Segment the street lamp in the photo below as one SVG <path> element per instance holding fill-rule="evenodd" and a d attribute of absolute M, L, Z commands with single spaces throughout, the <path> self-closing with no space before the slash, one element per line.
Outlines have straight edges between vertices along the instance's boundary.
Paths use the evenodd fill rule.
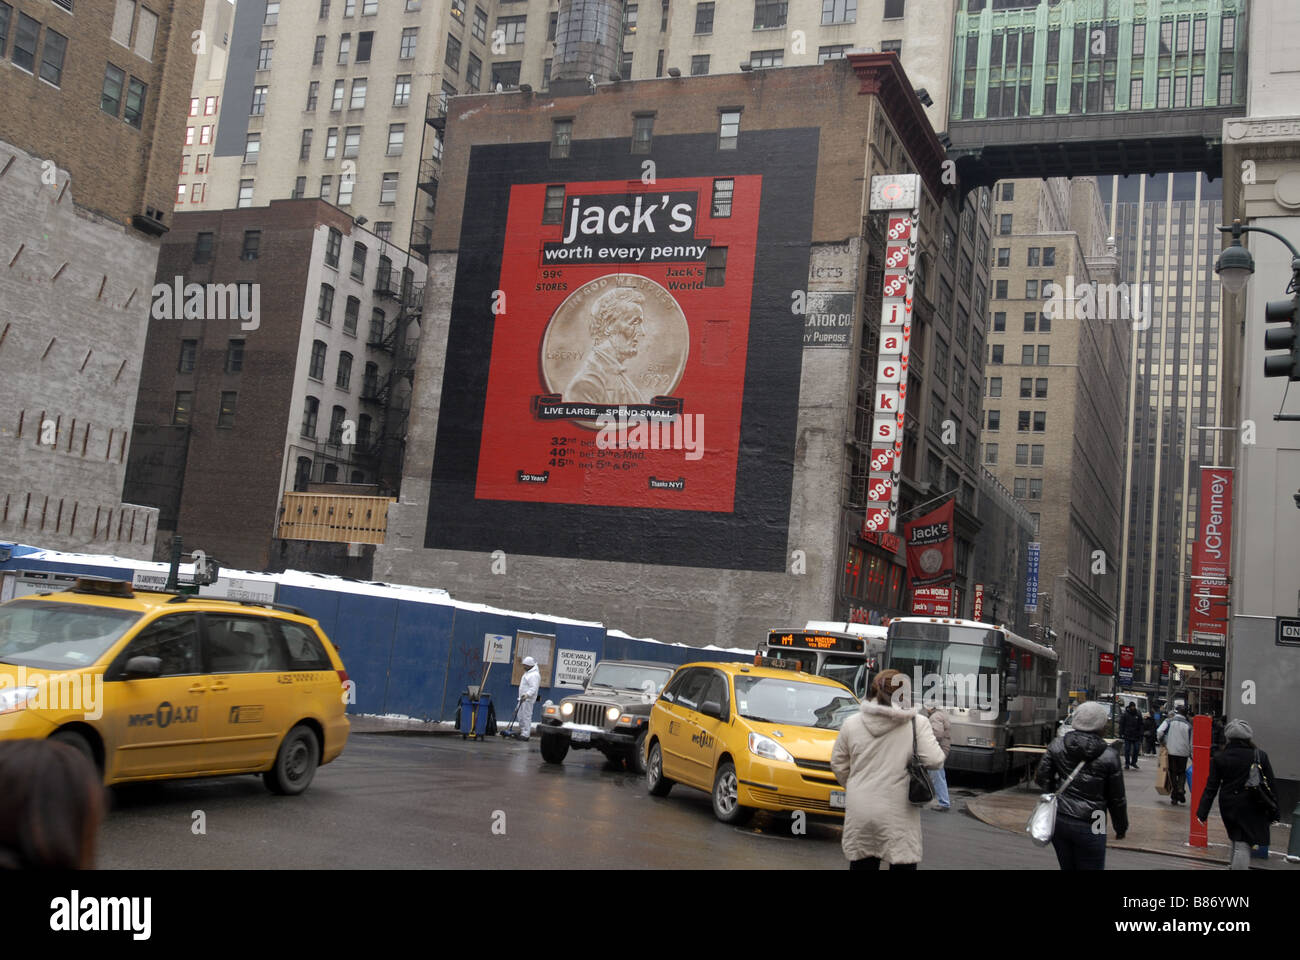
<path fill-rule="evenodd" d="M 1289 327 L 1280 329 L 1266 329 L 1264 351 L 1287 349 L 1290 354 L 1283 356 L 1264 356 L 1264 377 L 1286 376 L 1290 381 L 1300 381 L 1300 253 L 1283 235 L 1264 228 L 1243 226 L 1240 220 L 1234 220 L 1231 226 L 1218 226 L 1218 231 L 1232 233 L 1232 244 L 1220 253 L 1214 268 L 1228 292 L 1240 292 L 1254 271 L 1254 258 L 1239 240 L 1244 232 L 1257 232 L 1271 236 L 1281 241 L 1291 253 L 1292 279 L 1285 292 L 1292 295 L 1288 300 L 1269 301 L 1265 304 L 1264 319 L 1266 325 L 1286 323 Z M 1274 419 L 1296 420 L 1300 416 L 1279 414 Z"/>
<path fill-rule="evenodd" d="M 1241 291 L 1254 271 L 1254 257 L 1242 244 L 1240 238 L 1242 234 L 1250 232 L 1262 233 L 1280 240 L 1288 249 L 1292 256 L 1293 273 L 1300 272 L 1300 252 L 1281 234 L 1261 227 L 1243 226 L 1240 220 L 1234 220 L 1233 224 L 1226 226 L 1221 225 L 1216 228 L 1221 232 L 1231 232 L 1232 242 L 1229 247 L 1223 250 L 1216 261 L 1215 270 L 1224 286 L 1229 292 L 1236 293 Z"/>

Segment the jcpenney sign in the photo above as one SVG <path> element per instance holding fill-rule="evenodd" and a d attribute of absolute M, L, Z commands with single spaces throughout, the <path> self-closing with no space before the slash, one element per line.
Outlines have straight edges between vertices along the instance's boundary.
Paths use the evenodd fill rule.
<path fill-rule="evenodd" d="M 1231 468 L 1201 467 L 1201 477 L 1198 524 L 1198 537 L 1193 549 L 1191 603 L 1189 629 L 1192 640 L 1225 641 L 1227 634 L 1227 610 L 1230 551 L 1233 474 Z"/>

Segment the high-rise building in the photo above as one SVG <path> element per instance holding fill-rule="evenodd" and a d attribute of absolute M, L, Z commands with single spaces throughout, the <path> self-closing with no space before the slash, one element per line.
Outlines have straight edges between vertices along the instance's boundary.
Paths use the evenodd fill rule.
<path fill-rule="evenodd" d="M 6 0 L 0 6 L 0 255 L 8 268 L 0 272 L 0 372 L 5 384 L 0 437 L 6 466 L 0 485 L 0 536 L 65 549 L 150 557 L 156 532 L 156 511 L 122 502 L 122 488 L 160 236 L 169 230 L 192 68 L 191 33 L 199 27 L 201 2 L 185 0 L 153 7 L 130 0 L 101 3 Z"/>
<path fill-rule="evenodd" d="M 1116 615 L 1124 445 L 1123 407 L 1127 391 L 1127 305 L 1114 289 L 1115 253 L 1108 245 L 1096 183 L 1092 178 L 1003 181 L 994 188 L 989 350 L 983 440 L 985 465 L 1031 514 L 1039 547 L 1038 596 L 1027 597 L 1038 637 L 1055 638 L 1060 669 L 1069 671 L 1080 686 L 1091 686 L 1099 652 L 1112 650 Z"/>
<path fill-rule="evenodd" d="M 235 11 L 235 0 L 205 0 L 201 32 L 192 46 L 195 56 L 194 71 L 179 175 L 176 187 L 175 211 L 208 209 L 208 189 L 214 175 L 213 164 L 216 136 L 223 104 Z M 254 6 L 253 0 L 248 0 L 246 6 Z"/>
<path fill-rule="evenodd" d="M 1159 684 L 1165 644 L 1186 639 L 1189 604 L 1190 548 L 1196 537 L 1200 466 L 1226 462 L 1217 459 L 1232 438 L 1222 436 L 1223 390 L 1220 362 L 1223 348 L 1219 282 L 1213 267 L 1221 245 L 1216 227 L 1222 222 L 1221 184 L 1195 174 L 1099 179 L 1107 218 L 1119 247 L 1121 280 L 1137 285 L 1152 307 L 1149 321 L 1133 329 L 1124 500 L 1125 524 L 1118 642 L 1135 647 L 1135 678 Z"/>

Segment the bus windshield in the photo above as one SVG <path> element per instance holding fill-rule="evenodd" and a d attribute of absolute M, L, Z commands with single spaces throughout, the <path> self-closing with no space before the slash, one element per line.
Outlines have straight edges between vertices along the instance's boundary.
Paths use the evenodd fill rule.
<path fill-rule="evenodd" d="M 821 675 L 843 684 L 860 697 L 865 695 L 868 676 L 868 664 L 862 658 L 839 655 L 827 655 L 820 671 Z"/>
<path fill-rule="evenodd" d="M 1000 651 L 998 647 L 947 641 L 896 637 L 890 640 L 889 667 L 904 672 L 912 683 L 914 700 L 923 700 L 927 704 L 964 708 L 997 709 Z"/>

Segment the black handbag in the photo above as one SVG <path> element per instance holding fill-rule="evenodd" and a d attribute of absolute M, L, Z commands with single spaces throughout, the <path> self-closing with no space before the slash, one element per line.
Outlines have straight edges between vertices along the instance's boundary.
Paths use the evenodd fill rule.
<path fill-rule="evenodd" d="M 908 775 L 909 779 L 908 792 L 909 802 L 915 805 L 925 805 L 933 801 L 935 794 L 934 787 L 927 771 L 917 757 L 917 738 L 915 722 L 917 717 L 913 717 L 912 724 L 912 751 L 908 766 Z"/>
<path fill-rule="evenodd" d="M 1259 752 L 1257 749 L 1244 785 L 1246 792 L 1253 796 L 1272 820 L 1278 816 L 1278 805 L 1271 786 L 1262 771 L 1259 761 Z"/>

